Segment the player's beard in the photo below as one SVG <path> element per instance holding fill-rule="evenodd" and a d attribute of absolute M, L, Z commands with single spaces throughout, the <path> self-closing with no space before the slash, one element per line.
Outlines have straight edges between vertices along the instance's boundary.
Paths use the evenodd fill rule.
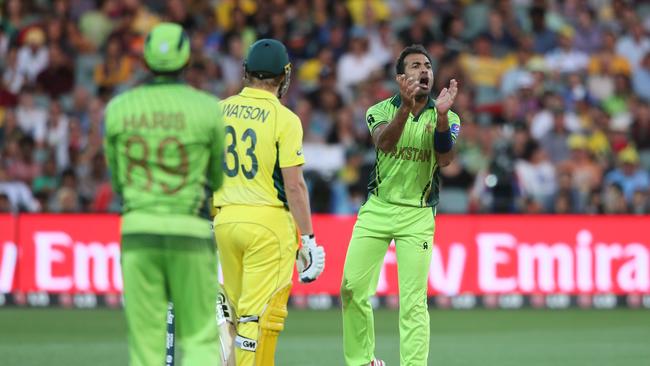
<path fill-rule="evenodd" d="M 415 96 L 415 100 L 419 102 L 426 100 L 430 95 L 430 90 L 421 90 L 423 91 L 419 91 Z"/>

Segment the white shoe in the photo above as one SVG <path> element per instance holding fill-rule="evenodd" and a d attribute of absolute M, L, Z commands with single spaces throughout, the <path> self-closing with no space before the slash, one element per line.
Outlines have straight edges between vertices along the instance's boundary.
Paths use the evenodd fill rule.
<path fill-rule="evenodd" d="M 368 366 L 386 366 L 386 364 L 383 360 L 375 359 L 368 364 Z"/>

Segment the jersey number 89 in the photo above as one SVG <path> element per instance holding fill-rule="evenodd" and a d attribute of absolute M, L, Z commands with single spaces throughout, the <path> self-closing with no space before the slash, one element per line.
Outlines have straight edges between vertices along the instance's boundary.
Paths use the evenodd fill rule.
<path fill-rule="evenodd" d="M 173 186 L 161 181 L 160 186 L 165 194 L 175 194 L 185 186 L 189 169 L 189 158 L 185 146 L 175 137 L 168 137 L 160 142 L 156 151 L 156 166 L 165 173 L 180 178 L 180 184 Z M 149 157 L 149 148 L 145 138 L 135 135 L 130 137 L 126 142 L 126 152 L 128 163 L 126 174 L 127 184 L 132 184 L 132 175 L 134 167 L 139 167 L 143 169 L 146 175 L 146 181 L 144 189 L 148 191 L 151 189 L 153 179 Z M 165 157 L 165 153 L 168 148 L 176 149 L 174 155 L 179 156 L 179 161 L 177 165 L 172 165 L 167 162 Z M 137 149 L 141 151 L 141 157 L 135 157 L 132 150 L 136 148 L 136 146 L 140 146 Z"/>
<path fill-rule="evenodd" d="M 226 126 L 225 129 L 226 135 L 230 135 L 232 139 L 232 143 L 226 147 L 226 154 L 233 155 L 234 165 L 232 168 L 228 166 L 227 158 L 223 160 L 223 169 L 228 177 L 235 177 L 239 172 L 241 167 L 241 171 L 246 178 L 250 180 L 256 176 L 258 169 L 258 160 L 255 154 L 255 149 L 257 141 L 256 133 L 253 129 L 249 128 L 245 130 L 241 137 L 241 142 L 249 144 L 246 150 L 246 155 L 250 160 L 251 164 L 249 169 L 242 163 L 240 166 L 239 156 L 236 150 L 237 138 L 235 129 L 231 126 Z"/>

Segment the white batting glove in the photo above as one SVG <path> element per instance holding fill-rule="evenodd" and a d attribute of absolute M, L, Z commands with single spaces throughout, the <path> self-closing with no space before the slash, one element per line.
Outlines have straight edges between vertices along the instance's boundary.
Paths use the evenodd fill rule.
<path fill-rule="evenodd" d="M 325 262 L 325 252 L 323 247 L 317 245 L 313 235 L 302 235 L 301 237 L 302 247 L 298 250 L 296 264 L 300 282 L 305 283 L 311 282 L 317 279 L 324 270 Z"/>

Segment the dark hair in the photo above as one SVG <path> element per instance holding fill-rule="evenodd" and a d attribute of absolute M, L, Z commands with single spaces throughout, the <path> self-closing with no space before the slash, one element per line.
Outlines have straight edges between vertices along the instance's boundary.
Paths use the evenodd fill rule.
<path fill-rule="evenodd" d="M 405 70 L 405 66 L 404 61 L 405 57 L 411 54 L 422 54 L 426 56 L 431 64 L 431 57 L 427 51 L 422 45 L 418 44 L 414 44 L 403 49 L 398 58 L 396 64 L 396 74 L 404 74 Z"/>
<path fill-rule="evenodd" d="M 522 158 L 525 160 L 530 162 L 536 152 L 540 149 L 540 145 L 534 140 L 530 140 L 524 145 L 524 150 L 522 154 Z"/>

